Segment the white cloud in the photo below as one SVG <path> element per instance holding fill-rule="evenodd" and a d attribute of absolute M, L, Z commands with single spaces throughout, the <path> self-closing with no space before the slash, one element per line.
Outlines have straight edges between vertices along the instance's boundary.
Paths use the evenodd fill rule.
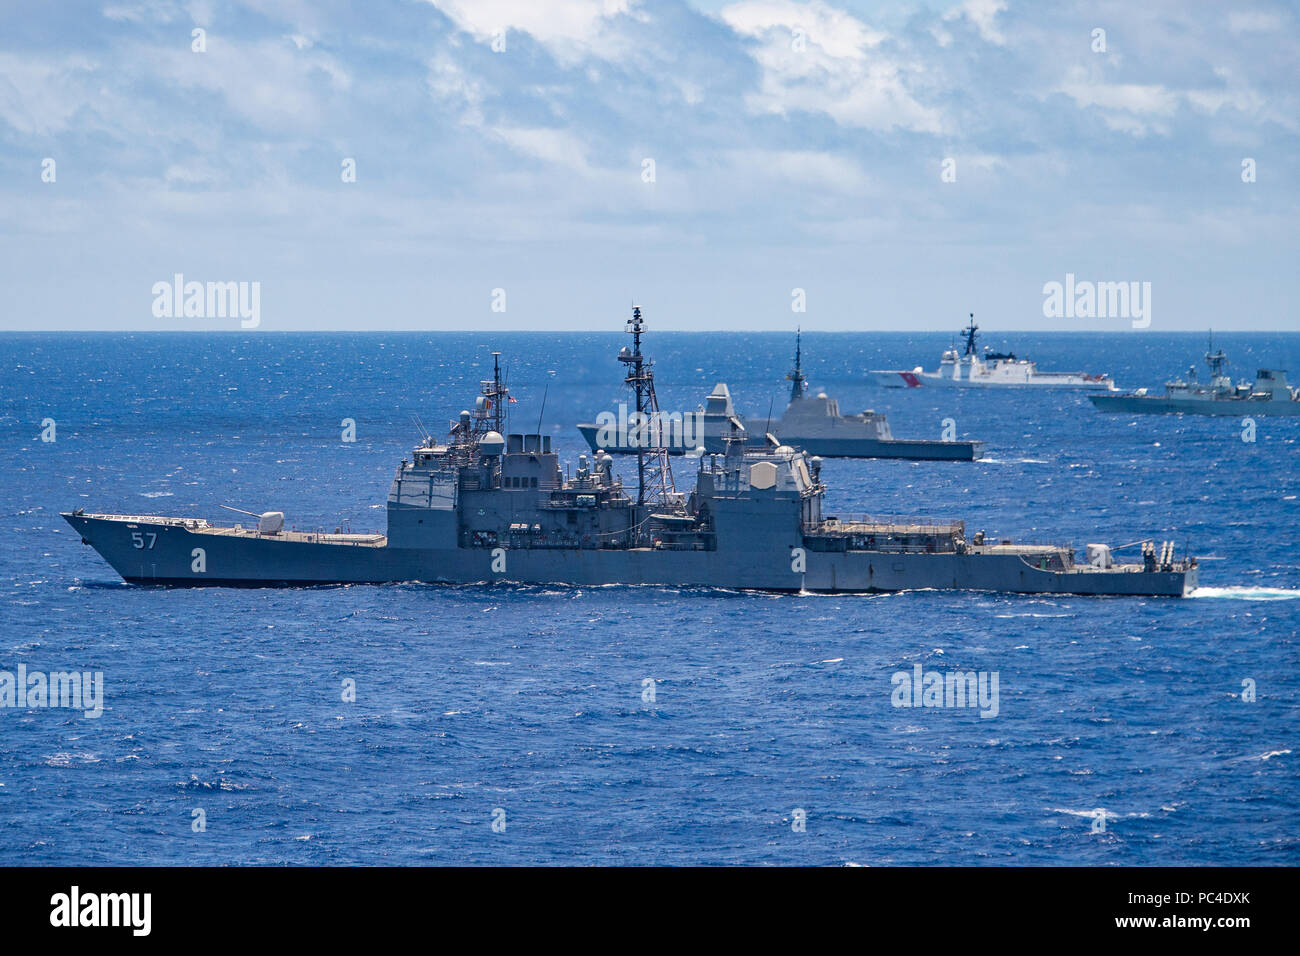
<path fill-rule="evenodd" d="M 551 128 L 496 127 L 491 132 L 517 151 L 548 163 L 562 166 L 586 175 L 592 171 L 586 155 L 586 147 L 581 139 L 567 130 Z"/>
<path fill-rule="evenodd" d="M 1088 70 L 1077 66 L 1068 72 L 1067 79 L 1055 88 L 1052 92 L 1064 93 L 1081 109 L 1096 108 L 1107 128 L 1139 137 L 1152 133 L 1164 134 L 1168 132 L 1166 121 L 1177 112 L 1181 99 L 1178 93 L 1158 84 L 1112 83 L 1099 80 Z"/>
<path fill-rule="evenodd" d="M 946 22 L 964 17 L 974 25 L 983 40 L 1001 46 L 1006 44 L 1005 36 L 997 29 L 996 22 L 997 14 L 1005 10 L 1008 5 L 1003 0 L 967 0 L 960 6 L 949 11 L 943 16 Z M 948 45 L 941 40 L 941 45 Z"/>
<path fill-rule="evenodd" d="M 151 129 L 141 110 L 157 106 L 157 100 L 141 100 L 131 89 L 131 83 L 150 85 L 171 93 L 180 90 L 198 90 L 220 95 L 231 112 L 277 134 L 287 128 L 313 128 L 325 121 L 331 96 L 348 92 L 353 81 L 350 74 L 335 57 L 313 49 L 299 49 L 283 38 L 246 41 L 224 36 L 204 53 L 191 52 L 188 41 L 159 48 L 133 39 L 102 63 L 80 55 L 60 57 L 0 53 L 0 119 L 21 133 L 43 135 L 61 132 L 75 125 L 79 131 L 104 130 L 114 137 L 135 136 Z"/>
<path fill-rule="evenodd" d="M 319 127 L 328 114 L 327 100 L 333 93 L 346 93 L 352 86 L 351 74 L 332 56 L 315 49 L 302 49 L 283 39 L 243 42 L 224 37 L 220 43 L 209 43 L 207 53 L 195 54 L 187 48 L 150 51 L 154 68 L 177 86 L 219 93 L 233 112 L 266 129 Z"/>
<path fill-rule="evenodd" d="M 1178 104 L 1178 96 L 1161 85 L 1153 85 L 1080 82 L 1076 80 L 1063 83 L 1059 91 L 1066 93 L 1082 107 L 1095 106 L 1110 110 L 1120 110 L 1135 114 L 1156 114 L 1168 116 L 1174 113 Z"/>
<path fill-rule="evenodd" d="M 1214 71 L 1223 86 L 1182 89 L 1171 89 L 1161 84 L 1106 83 L 1088 79 L 1088 73 L 1081 69 L 1071 70 L 1068 79 L 1055 90 L 1064 93 L 1082 108 L 1095 107 L 1102 111 L 1103 118 L 1109 128 L 1141 136 L 1154 132 L 1164 134 L 1170 130 L 1164 121 L 1172 117 L 1185 104 L 1200 112 L 1211 116 L 1227 107 L 1250 116 L 1270 119 L 1288 128 L 1294 128 L 1294 121 L 1275 110 L 1270 110 L 1266 97 L 1240 81 L 1227 69 L 1219 68 Z"/>
<path fill-rule="evenodd" d="M 1225 106 L 1230 107 L 1244 113 L 1255 114 L 1264 106 L 1264 98 L 1250 89 L 1240 90 L 1190 90 L 1185 94 L 1189 103 L 1201 111 L 1212 115 Z"/>
<path fill-rule="evenodd" d="M 797 3 L 792 0 L 746 0 L 721 9 L 721 17 L 736 32 L 749 37 L 762 37 L 779 27 L 784 29 L 787 49 L 792 48 L 794 31 L 800 31 L 809 43 L 818 47 L 831 57 L 861 59 L 867 50 L 880 44 L 888 35 L 871 29 L 849 14 L 829 6 L 821 0 L 814 0 L 810 3 Z"/>
<path fill-rule="evenodd" d="M 746 0 L 723 8 L 720 16 L 735 32 L 754 41 L 752 54 L 761 69 L 760 90 L 747 96 L 748 106 L 755 112 L 784 115 L 793 111 L 824 113 L 842 125 L 877 130 L 897 128 L 939 133 L 945 127 L 939 112 L 918 102 L 908 89 L 904 78 L 919 67 L 904 63 L 881 50 L 889 36 L 818 0 L 803 5 L 788 0 Z"/>
<path fill-rule="evenodd" d="M 476 78 L 470 75 L 446 52 L 438 52 L 429 61 L 427 84 L 432 95 L 437 99 L 452 106 L 459 114 L 459 121 L 474 126 L 481 125 L 483 121 L 482 106 L 484 95 L 483 84 Z"/>
<path fill-rule="evenodd" d="M 0 118 L 20 133 L 42 135 L 60 132 L 67 128 L 72 118 L 93 95 L 92 82 L 99 65 L 84 56 L 74 55 L 61 58 L 0 53 Z"/>
<path fill-rule="evenodd" d="M 985 153 L 962 153 L 958 152 L 953 157 L 956 161 L 956 165 L 959 170 L 975 169 L 984 172 L 992 172 L 1007 165 L 1006 160 L 998 155 Z"/>
<path fill-rule="evenodd" d="M 181 13 L 175 4 L 164 0 L 140 0 L 140 2 L 125 4 L 110 4 L 101 11 L 104 17 L 111 20 L 138 23 L 149 21 L 168 23 L 177 19 Z"/>
<path fill-rule="evenodd" d="M 560 59 L 574 61 L 592 53 L 611 58 L 617 45 L 610 28 L 613 19 L 632 12 L 634 0 L 550 0 L 544 3 L 533 0 L 427 0 L 452 20 L 459 29 L 469 33 L 479 42 L 490 42 L 497 34 L 506 33 L 508 49 L 509 31 L 523 31 L 545 46 Z"/>
<path fill-rule="evenodd" d="M 786 150 L 746 149 L 727 151 L 729 179 L 742 182 L 758 179 L 768 179 L 837 194 L 863 194 L 870 187 L 870 180 L 860 166 L 852 160 L 834 154 L 809 150 Z"/>

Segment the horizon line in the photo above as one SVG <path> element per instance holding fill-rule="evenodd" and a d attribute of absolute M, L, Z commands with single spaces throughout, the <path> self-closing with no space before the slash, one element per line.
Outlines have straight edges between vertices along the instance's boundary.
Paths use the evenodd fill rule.
<path fill-rule="evenodd" d="M 203 334 L 256 336 L 270 334 L 526 334 L 540 335 L 561 334 L 625 334 L 622 329 L 559 328 L 503 328 L 495 329 L 471 328 L 391 328 L 385 329 L 363 328 L 259 328 L 255 329 L 225 328 L 170 329 L 148 328 L 91 329 L 82 328 L 15 328 L 0 330 L 0 334 L 36 334 L 40 335 L 75 334 L 109 335 L 114 334 L 190 335 Z M 1300 328 L 1263 327 L 1218 329 L 1207 328 L 1134 329 L 1050 329 L 981 327 L 980 332 L 1053 335 L 1060 334 L 1120 335 L 1171 334 L 1200 335 L 1210 332 L 1217 334 L 1244 334 L 1265 333 L 1300 334 Z M 948 328 L 896 329 L 824 329 L 800 327 L 799 331 L 821 334 L 852 335 L 876 334 L 887 335 L 908 335 L 951 332 Z M 705 329 L 658 326 L 649 331 L 700 334 L 761 334 L 784 335 L 795 330 L 726 328 Z"/>

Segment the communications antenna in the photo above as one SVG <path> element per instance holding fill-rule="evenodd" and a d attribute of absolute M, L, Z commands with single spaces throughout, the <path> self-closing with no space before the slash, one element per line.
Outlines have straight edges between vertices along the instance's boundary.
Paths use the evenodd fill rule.
<path fill-rule="evenodd" d="M 633 338 L 633 349 L 621 348 L 617 359 L 627 367 L 626 384 L 633 390 L 635 398 L 636 424 L 635 434 L 630 435 L 637 447 L 638 504 L 667 504 L 669 493 L 675 491 L 668 454 L 664 444 L 662 422 L 654 385 L 653 362 L 646 359 L 641 353 L 641 336 L 645 326 L 639 306 L 633 306 L 632 318 L 627 321 L 626 330 Z"/>

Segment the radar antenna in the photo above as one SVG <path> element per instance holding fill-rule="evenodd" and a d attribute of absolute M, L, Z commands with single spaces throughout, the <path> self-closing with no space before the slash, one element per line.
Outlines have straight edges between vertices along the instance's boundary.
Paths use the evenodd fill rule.
<path fill-rule="evenodd" d="M 493 379 L 481 381 L 480 398 L 475 404 L 472 425 L 472 435 L 475 443 L 489 431 L 495 431 L 499 434 L 505 434 L 505 424 L 506 404 L 512 400 L 509 395 L 509 389 L 502 379 L 499 357 L 501 353 L 495 351 L 491 353 L 494 360 Z"/>
<path fill-rule="evenodd" d="M 1221 347 L 1215 353 L 1210 351 L 1213 347 L 1213 338 L 1211 329 L 1209 336 L 1205 360 L 1210 368 L 1212 378 L 1217 378 L 1223 376 L 1223 367 L 1228 364 L 1228 360 Z"/>
<path fill-rule="evenodd" d="M 965 355 L 975 355 L 977 350 L 976 347 L 976 334 L 978 327 L 973 320 L 973 312 L 969 316 L 970 319 L 968 327 L 962 330 L 961 334 L 965 336 L 966 340 Z"/>
<path fill-rule="evenodd" d="M 797 329 L 795 365 L 792 371 L 785 377 L 792 382 L 790 401 L 794 401 L 802 398 L 805 390 L 807 381 L 801 370 L 801 329 Z"/>
<path fill-rule="evenodd" d="M 633 336 L 633 349 L 620 349 L 618 360 L 628 366 L 625 382 L 635 394 L 637 463 L 638 477 L 638 505 L 667 503 L 669 492 L 675 491 L 668 455 L 663 443 L 662 422 L 654 386 L 653 362 L 645 359 L 641 351 L 641 335 L 645 327 L 639 307 L 633 305 L 633 316 L 626 323 L 626 331 Z"/>

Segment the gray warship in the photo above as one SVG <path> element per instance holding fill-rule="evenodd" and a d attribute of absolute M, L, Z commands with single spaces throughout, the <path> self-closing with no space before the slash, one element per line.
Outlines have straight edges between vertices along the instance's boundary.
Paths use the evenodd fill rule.
<path fill-rule="evenodd" d="M 1165 414 L 1300 416 L 1300 389 L 1288 387 L 1285 370 L 1264 368 L 1257 369 L 1254 385 L 1244 381 L 1235 385 L 1225 370 L 1229 360 L 1220 348 L 1214 352 L 1207 351 L 1204 359 L 1210 370 L 1210 381 L 1206 384 L 1198 383 L 1195 365 L 1189 367 L 1186 380 L 1179 379 L 1165 382 L 1165 395 L 1151 395 L 1146 388 L 1120 395 L 1089 395 L 1090 399 L 1099 410 L 1110 413 Z"/>
<path fill-rule="evenodd" d="M 723 453 L 727 442 L 746 435 L 761 439 L 771 433 L 779 442 L 820 457 L 938 461 L 970 461 L 983 457 L 983 441 L 895 440 L 885 415 L 868 410 L 852 416 L 841 415 L 837 400 L 820 393 L 812 397 L 806 395 L 807 381 L 801 369 L 801 336 L 797 337 L 794 367 L 786 377 L 792 384 L 788 405 L 778 420 L 741 419 L 736 413 L 728 385 L 718 382 L 697 413 L 683 415 L 654 412 L 643 422 L 629 421 L 626 414 L 603 413 L 596 422 L 576 426 L 592 450 L 625 455 L 637 454 L 638 445 L 662 446 L 671 454 Z"/>
<path fill-rule="evenodd" d="M 1117 564 L 1109 547 L 1090 543 L 1082 563 L 1069 547 L 986 540 L 982 531 L 967 537 L 963 522 L 917 518 L 841 517 L 825 514 L 821 460 L 787 446 L 751 448 L 747 441 L 729 441 L 726 453 L 702 457 L 691 493 L 675 492 L 669 458 L 662 448 L 639 451 L 635 492 L 614 473 L 611 455 L 581 456 L 573 475 L 565 475 L 546 435 L 508 432 L 503 414 L 508 395 L 495 354 L 493 378 L 483 382 L 473 409 L 462 412 L 443 442 L 426 437 L 398 467 L 387 499 L 387 533 L 359 534 L 285 530 L 283 512 L 264 511 L 250 527 L 215 524 L 201 518 L 86 513 L 79 509 L 62 516 L 129 584 L 187 586 L 295 586 L 394 582 L 684 586 L 784 592 L 873 592 L 924 588 L 1096 595 L 1182 596 L 1197 586 L 1197 560 L 1174 557 L 1173 542 L 1144 544 L 1142 563 Z M 640 352 L 642 314 L 636 308 L 628 325 L 635 347 L 621 351 L 639 412 L 654 406 L 653 373 Z"/>

